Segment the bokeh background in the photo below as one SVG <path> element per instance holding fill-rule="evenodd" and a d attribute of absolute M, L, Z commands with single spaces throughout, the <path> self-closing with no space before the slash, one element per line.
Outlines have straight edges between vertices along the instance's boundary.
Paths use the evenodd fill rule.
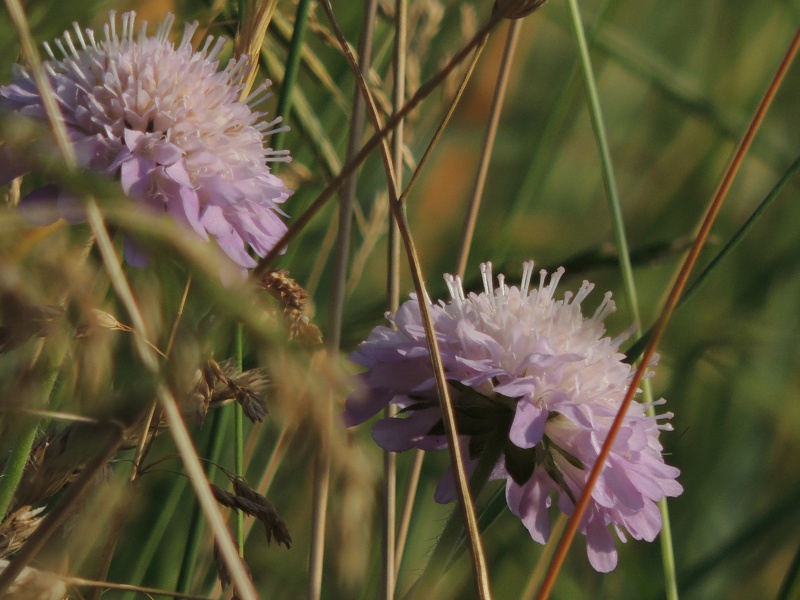
<path fill-rule="evenodd" d="M 800 545 L 800 193 L 800 178 L 795 175 L 738 248 L 713 271 L 697 294 L 674 317 L 663 340 L 653 388 L 673 414 L 673 432 L 662 435 L 668 462 L 680 468 L 684 495 L 670 502 L 679 587 L 683 598 L 773 598 L 791 575 Z M 591 50 L 634 265 L 644 328 L 653 322 L 684 250 L 800 21 L 798 0 L 582 0 L 580 4 Z M 564 285 L 576 288 L 585 277 L 598 285 L 584 306 L 593 307 L 605 289 L 614 291 L 620 310 L 606 322 L 613 336 L 632 323 L 614 256 L 614 234 L 565 1 L 552 0 L 524 19 L 465 279 L 478 288 L 478 264 L 489 259 L 514 282 L 528 258 L 545 267 L 570 266 Z M 459 107 L 407 200 L 409 216 L 432 295 L 445 297 L 442 273 L 452 271 L 483 140 L 508 24 L 503 22 L 492 35 Z M 283 117 L 291 128 L 282 145 L 292 151 L 293 164 L 276 168 L 297 191 L 285 207 L 290 216 L 302 213 L 343 163 L 354 83 L 320 8 L 313 11 L 293 112 Z M 377 598 L 380 526 L 377 514 L 381 455 L 364 426 L 346 435 L 355 450 L 334 476 L 323 597 Z M 140 584 L 174 587 L 193 502 L 176 460 L 143 479 L 125 517 L 108 578 L 128 583 L 133 565 L 148 564 Z M 293 549 L 270 547 L 257 527 L 245 552 L 263 598 L 304 597 L 310 516 L 311 462 L 316 440 L 299 427 L 286 436 L 286 451 L 268 495 L 292 531 Z M 800 153 L 800 65 L 793 65 L 728 196 L 701 261 L 703 266 L 731 238 Z M 386 180 L 377 154 L 360 171 L 342 350 L 351 351 L 382 318 L 386 307 Z M 109 10 L 134 10 L 155 25 L 169 9 L 180 23 L 197 19 L 214 34 L 231 36 L 235 29 L 235 5 L 219 11 L 197 0 L 136 2 L 32 0 L 25 6 L 36 41 L 53 40 L 74 21 L 101 29 Z M 409 90 L 413 91 L 463 45 L 490 13 L 491 2 L 410 0 Z M 619 543 L 619 567 L 607 576 L 592 572 L 578 537 L 552 597 L 656 599 L 664 595 L 658 543 Z M 279 261 L 312 295 L 315 322 L 327 333 L 336 208 L 332 203 L 319 214 Z M 496 598 L 519 598 L 542 552 L 516 518 L 507 512 L 484 534 Z M 402 592 L 415 580 L 451 507 L 436 506 L 431 495 L 447 456 L 429 456 L 425 461 L 398 587 Z M 461 73 L 456 73 L 412 114 L 406 126 L 407 179 L 441 119 Z M 158 318 L 167 321 L 184 285 L 174 267 L 130 275 Z M 282 0 L 267 37 L 265 75 L 279 83 L 286 49 L 296 5 Z M 391 98 L 392 1 L 379 2 L 373 84 Z M 253 429 L 248 476 L 257 482 L 286 423 L 279 416 Z M 5 13 L 0 13 L 0 84 L 9 82 L 11 65 L 19 59 L 18 41 Z M 469 561 L 462 557 L 448 576 L 445 592 L 452 598 L 473 598 Z M 363 8 L 358 1 L 334 6 L 346 35 L 356 47 Z M 214 340 L 217 357 L 230 350 L 230 330 L 222 326 Z M 209 306 L 203 298 L 189 307 L 189 319 L 199 324 Z M 161 436 L 152 459 L 175 455 L 168 436 Z M 74 247 L 80 237 L 63 232 L 51 248 Z M 204 543 L 198 567 L 209 568 L 210 543 Z M 204 448 L 209 429 L 195 427 L 196 442 Z M 410 457 L 399 457 L 400 491 Z M 56 556 L 75 540 L 53 541 Z M 91 549 L 101 533 L 79 537 Z M 404 265 L 403 295 L 413 289 Z M 247 361 L 257 364 L 260 353 L 250 346 Z M 46 254 L 47 239 L 30 250 Z M 275 96 L 265 105 L 272 114 Z"/>

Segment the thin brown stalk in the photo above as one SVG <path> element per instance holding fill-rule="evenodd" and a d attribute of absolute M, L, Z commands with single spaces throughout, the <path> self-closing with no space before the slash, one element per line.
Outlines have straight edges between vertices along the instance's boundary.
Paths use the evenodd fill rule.
<path fill-rule="evenodd" d="M 23 56 L 30 66 L 47 118 L 63 160 L 68 168 L 73 169 L 77 167 L 77 159 L 68 135 L 65 124 L 56 100 L 57 97 L 44 70 L 33 40 L 21 3 L 17 0 L 5 0 L 8 14 L 20 38 L 20 47 Z"/>
<path fill-rule="evenodd" d="M 160 596 L 184 600 L 213 600 L 206 596 L 179 593 L 172 591 L 133 585 L 87 579 L 76 577 L 65 577 L 61 579 L 70 586 L 96 588 L 101 591 L 108 590 L 115 590 L 133 592 L 145 595 L 156 596 Z"/>
<path fill-rule="evenodd" d="M 151 409 L 145 422 L 142 434 L 136 449 L 134 461 L 134 467 L 131 473 L 130 480 L 134 481 L 140 473 L 141 465 L 149 450 L 148 441 L 148 433 L 154 419 L 157 408 L 157 402 L 153 402 Z M 186 302 L 191 285 L 192 279 L 191 274 L 187 279 L 175 318 L 174 323 L 169 335 L 167 346 L 163 354 L 165 359 L 169 359 L 173 349 L 180 321 L 184 311 Z M 156 439 L 154 434 L 150 439 L 151 443 Z"/>
<path fill-rule="evenodd" d="M 174 319 L 174 323 L 170 332 L 167 345 L 164 354 L 166 359 L 169 359 L 172 353 L 179 325 L 183 315 L 189 291 L 191 288 L 192 278 L 191 273 L 187 279 L 179 305 Z"/>
<path fill-rule="evenodd" d="M 544 600 L 548 598 L 588 504 L 593 489 L 604 466 L 631 402 L 653 356 L 663 333 L 686 286 L 687 282 L 735 177 L 768 109 L 800 47 L 800 27 L 793 39 L 754 116 L 703 218 L 694 242 L 681 267 L 654 328 L 652 336 L 643 354 L 618 412 L 568 523 L 538 594 L 537 599 Z"/>
<path fill-rule="evenodd" d="M 458 88 L 444 116 L 438 126 L 410 178 L 408 183 L 400 196 L 400 203 L 405 202 L 424 165 L 426 164 L 442 135 L 462 97 L 470 80 L 475 68 L 488 40 L 488 35 L 481 40 L 480 44 L 476 47 L 471 60 L 462 78 Z"/>
<path fill-rule="evenodd" d="M 411 518 L 413 511 L 415 498 L 421 471 L 422 464 L 425 454 L 423 450 L 417 449 L 414 454 L 407 478 L 405 488 L 405 493 L 403 501 L 403 508 L 397 532 L 397 539 L 395 557 L 395 571 L 398 575 L 401 566 Z"/>
<path fill-rule="evenodd" d="M 500 117 L 508 84 L 511 66 L 515 52 L 522 20 L 516 19 L 510 22 L 503 56 L 498 74 L 480 159 L 467 214 L 463 224 L 460 247 L 457 258 L 455 271 L 459 277 L 463 279 L 488 171 Z"/>
<path fill-rule="evenodd" d="M 391 207 L 403 240 L 416 290 L 420 301 L 419 306 L 437 387 L 460 504 L 463 512 L 467 542 L 470 552 L 478 595 L 483 600 L 491 598 L 488 571 L 480 537 L 477 521 L 460 449 L 453 405 L 450 395 L 427 300 L 429 296 L 421 272 L 420 263 L 403 208 L 399 200 L 398 190 L 393 163 L 387 144 L 382 142 L 381 153 L 389 186 Z M 322 4 L 343 51 L 365 97 L 369 115 L 377 132 L 383 130 L 378 110 L 366 81 L 361 77 L 347 43 L 338 25 L 328 0 L 323 0 Z"/>
<path fill-rule="evenodd" d="M 475 49 L 470 62 L 462 78 L 458 88 L 443 118 L 423 154 L 400 197 L 400 203 L 405 202 L 417 178 L 440 139 L 456 108 L 463 94 L 489 38 L 485 36 Z M 396 572 L 399 572 L 413 508 L 415 496 L 418 484 L 425 452 L 421 450 L 417 450 L 414 455 L 413 462 L 406 481 L 406 493 L 404 497 L 404 507 L 400 519 L 397 531 L 396 560 L 395 558 Z M 393 307 L 395 312 L 397 307 Z"/>
<path fill-rule="evenodd" d="M 386 219 L 389 213 L 388 202 L 388 194 L 379 194 L 373 204 L 372 210 L 362 232 L 362 242 L 352 258 L 346 288 L 346 295 L 350 295 L 355 291 L 368 264 L 369 259 L 373 256 L 374 249 L 384 236 L 386 225 Z"/>
<path fill-rule="evenodd" d="M 381 567 L 382 591 L 383 600 L 391 600 L 395 597 L 396 579 L 396 532 L 397 458 L 394 452 L 383 450 L 383 467 L 384 471 L 382 505 L 382 563 Z M 407 28 L 407 0 L 395 0 L 395 35 L 393 57 L 394 85 L 393 92 L 393 115 L 399 111 L 405 100 Z M 389 309 L 393 314 L 399 308 L 400 283 L 400 239 L 397 224 L 394 219 L 389 219 L 387 267 L 387 293 Z M 395 168 L 395 179 L 401 186 L 403 177 L 404 120 L 399 120 L 392 137 L 392 158 Z M 397 408 L 392 403 L 384 408 L 384 418 L 390 418 L 396 416 Z"/>
<path fill-rule="evenodd" d="M 73 423 L 83 423 L 97 425 L 103 423 L 100 420 L 82 415 L 60 411 L 37 409 L 33 409 L 15 406 L 0 406 L 0 413 L 11 413 L 28 415 L 46 419 L 62 421 Z"/>

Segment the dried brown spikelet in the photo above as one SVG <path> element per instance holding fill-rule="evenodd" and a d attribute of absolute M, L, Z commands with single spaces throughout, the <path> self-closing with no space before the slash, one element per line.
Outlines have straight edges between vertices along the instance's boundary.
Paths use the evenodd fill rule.
<path fill-rule="evenodd" d="M 311 345 L 321 344 L 322 336 L 319 328 L 310 321 L 306 313 L 308 302 L 308 294 L 294 279 L 290 277 L 288 271 L 280 269 L 273 269 L 265 272 L 260 281 L 261 287 L 280 302 L 281 308 L 289 326 L 291 339 L 296 339 L 304 344 Z"/>
<path fill-rule="evenodd" d="M 9 514 L 7 516 L 0 525 L 0 558 L 4 558 L 16 552 L 30 535 L 35 531 L 43 517 L 38 516 L 46 507 L 33 508 L 28 505 L 21 507 Z"/>
<path fill-rule="evenodd" d="M 272 504 L 262 495 L 251 488 L 243 478 L 231 477 L 234 493 L 228 492 L 211 483 L 212 492 L 219 503 L 229 508 L 237 509 L 259 520 L 264 526 L 268 543 L 271 544 L 273 537 L 278 545 L 284 545 L 287 549 L 291 548 L 292 538 L 284 521 L 279 517 Z"/>
<path fill-rule="evenodd" d="M 214 359 L 210 359 L 202 369 L 201 379 L 195 390 L 195 395 L 205 403 L 207 408 L 214 408 L 224 405 L 231 401 L 236 401 L 241 405 L 245 415 L 253 422 L 262 422 L 268 411 L 265 395 L 269 382 L 264 369 L 254 369 L 239 373 L 234 360 L 228 359 L 218 363 Z"/>

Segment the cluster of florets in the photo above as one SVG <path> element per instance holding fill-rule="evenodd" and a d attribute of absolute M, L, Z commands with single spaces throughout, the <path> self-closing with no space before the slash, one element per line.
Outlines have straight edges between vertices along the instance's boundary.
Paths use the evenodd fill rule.
<path fill-rule="evenodd" d="M 557 270 L 548 280 L 543 270 L 538 288 L 531 288 L 533 262 L 527 262 L 520 287 L 507 287 L 501 274 L 495 288 L 490 263 L 482 265 L 484 293 L 465 295 L 460 280 L 446 275 L 452 300 L 430 306 L 445 372 L 452 393 L 461 443 L 469 465 L 474 468 L 488 436 L 499 426 L 507 430 L 507 441 L 490 477 L 505 480 L 508 506 L 522 521 L 535 541 L 545 544 L 550 534 L 549 509 L 554 502 L 562 512 L 570 515 L 630 383 L 632 372 L 618 348 L 627 335 L 612 339 L 605 337 L 604 318 L 616 309 L 609 292 L 591 317 L 583 317 L 580 305 L 594 287 L 586 281 L 575 295 L 568 291 L 561 300 L 554 295 L 564 269 Z M 390 319 L 396 329 L 379 326 L 350 358 L 368 369 L 360 376 L 361 390 L 349 398 L 345 418 L 348 425 L 362 424 L 390 402 L 399 407 L 399 416 L 378 421 L 373 428 L 373 439 L 386 450 L 403 451 L 414 447 L 429 450 L 447 447 L 417 298 L 412 296 Z M 678 496 L 682 490 L 676 479 L 680 471 L 664 463 L 658 434 L 671 426 L 658 422 L 671 416 L 649 417 L 643 404 L 633 402 L 626 414 L 624 422 L 579 528 L 586 537 L 589 560 L 596 570 L 606 572 L 616 567 L 617 555 L 609 525 L 624 542 L 623 528 L 635 539 L 653 540 L 662 526 L 656 502 L 667 496 Z M 444 475 L 435 494 L 438 501 L 455 500 L 452 474 Z"/>

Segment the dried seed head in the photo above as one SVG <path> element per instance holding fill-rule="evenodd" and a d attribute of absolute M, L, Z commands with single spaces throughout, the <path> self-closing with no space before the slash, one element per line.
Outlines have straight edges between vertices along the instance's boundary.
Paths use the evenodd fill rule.
<path fill-rule="evenodd" d="M 212 389 L 208 407 L 219 407 L 231 401 L 239 402 L 246 416 L 253 422 L 262 422 L 268 411 L 267 404 L 265 398 L 266 389 L 269 383 L 266 373 L 263 369 L 254 369 L 237 374 L 236 362 L 230 359 L 218 363 L 211 358 L 203 369 L 203 379 Z"/>
<path fill-rule="evenodd" d="M 29 536 L 35 531 L 43 517 L 38 516 L 46 507 L 33 508 L 30 506 L 23 506 L 8 515 L 0 525 L 0 559 L 15 553 L 22 545 Z"/>
<path fill-rule="evenodd" d="M 288 550 L 291 546 L 292 540 L 287 527 L 283 520 L 279 517 L 273 506 L 264 496 L 252 489 L 244 479 L 236 477 L 231 477 L 235 493 L 228 492 L 216 485 L 211 483 L 212 492 L 218 502 L 226 507 L 239 510 L 259 520 L 264 525 L 268 544 L 274 538 L 278 545 L 284 545 Z"/>
<path fill-rule="evenodd" d="M 308 305 L 308 294 L 295 280 L 290 277 L 288 271 L 277 269 L 267 271 L 261 278 L 260 283 L 261 288 L 278 300 L 280 304 L 290 330 L 290 339 L 296 339 L 305 345 L 317 345 L 322 343 L 322 336 L 318 327 L 311 322 L 306 313 Z"/>

